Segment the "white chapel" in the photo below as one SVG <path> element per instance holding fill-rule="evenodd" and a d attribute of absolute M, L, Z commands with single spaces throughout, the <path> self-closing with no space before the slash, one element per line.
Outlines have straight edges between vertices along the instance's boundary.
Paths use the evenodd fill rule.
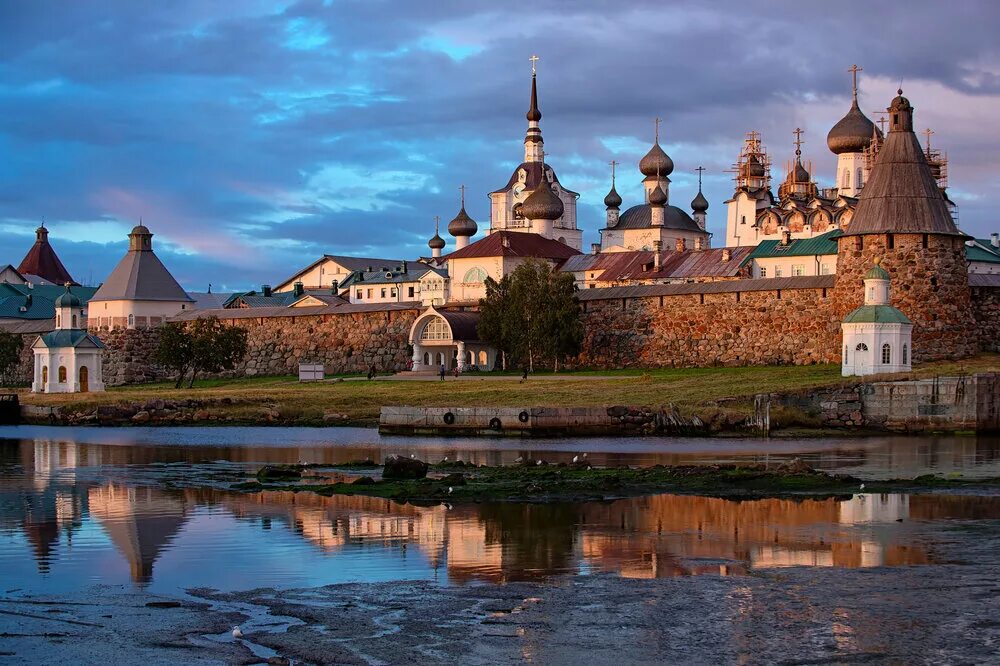
<path fill-rule="evenodd" d="M 843 345 L 842 376 L 857 376 L 888 373 L 910 372 L 911 368 L 913 324 L 900 310 L 890 305 L 890 277 L 877 258 L 875 264 L 863 277 L 865 293 L 864 304 L 847 315 L 842 323 Z"/>

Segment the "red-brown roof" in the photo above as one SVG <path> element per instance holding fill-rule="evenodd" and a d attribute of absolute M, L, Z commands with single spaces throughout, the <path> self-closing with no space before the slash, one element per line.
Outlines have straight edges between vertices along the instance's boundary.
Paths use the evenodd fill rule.
<path fill-rule="evenodd" d="M 508 257 L 531 257 L 562 260 L 580 254 L 580 252 L 559 241 L 549 239 L 534 233 L 522 232 L 500 231 L 491 234 L 486 237 L 448 255 L 446 259 L 452 259 L 501 256 Z"/>
<path fill-rule="evenodd" d="M 602 281 L 615 282 L 636 280 L 679 279 L 707 277 L 737 277 L 744 259 L 755 249 L 751 246 L 678 252 L 674 251 L 661 251 L 659 270 L 644 270 L 644 266 L 650 268 L 654 261 L 654 251 L 611 252 L 575 257 L 565 263 L 560 270 L 576 272 L 603 271 L 595 279 Z M 729 261 L 723 261 L 723 252 L 728 248 L 730 255 Z"/>
<path fill-rule="evenodd" d="M 48 232 L 43 226 L 36 230 L 36 240 L 22 261 L 17 270 L 23 275 L 28 274 L 37 276 L 53 284 L 61 285 L 66 283 L 77 284 L 72 278 L 48 242 Z"/>

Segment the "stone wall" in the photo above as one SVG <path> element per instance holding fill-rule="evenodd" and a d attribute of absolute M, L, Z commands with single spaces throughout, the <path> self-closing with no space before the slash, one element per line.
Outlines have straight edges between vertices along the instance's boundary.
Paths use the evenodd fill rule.
<path fill-rule="evenodd" d="M 363 373 L 374 367 L 379 372 L 404 370 L 410 358 L 407 347 L 409 331 L 419 311 L 413 310 L 376 311 L 289 317 L 241 318 L 222 321 L 246 328 L 248 335 L 249 351 L 245 360 L 236 370 L 237 375 L 272 375 L 297 374 L 299 362 L 324 364 L 326 374 Z"/>
<path fill-rule="evenodd" d="M 984 351 L 1000 352 L 1000 288 L 992 287 L 977 287 L 972 289 L 972 307 L 977 325 L 980 348 Z"/>
<path fill-rule="evenodd" d="M 607 300 L 586 300 L 584 317 L 585 327 L 584 350 L 576 361 L 576 365 L 609 368 L 636 367 L 670 367 L 732 365 L 838 363 L 840 359 L 840 322 L 833 317 L 831 289 L 815 288 L 652 296 Z"/>
<path fill-rule="evenodd" d="M 159 341 L 159 328 L 139 328 L 133 329 L 121 328 L 93 327 L 89 332 L 99 338 L 106 346 L 103 362 L 103 373 L 106 386 L 144 383 L 169 379 L 168 373 L 153 361 Z"/>
<path fill-rule="evenodd" d="M 30 385 L 33 379 L 34 362 L 33 357 L 32 347 L 39 334 L 22 334 L 21 336 L 23 343 L 19 364 L 11 371 L 5 374 L 0 374 L 0 386 L 7 387 Z"/>
<path fill-rule="evenodd" d="M 913 362 L 959 358 L 976 354 L 979 348 L 977 337 L 978 330 L 972 309 L 964 243 L 962 237 L 928 234 L 872 234 L 840 237 L 837 265 L 834 315 L 839 320 L 864 301 L 862 275 L 873 266 L 877 257 L 891 276 L 891 303 L 902 311 L 913 323 Z"/>

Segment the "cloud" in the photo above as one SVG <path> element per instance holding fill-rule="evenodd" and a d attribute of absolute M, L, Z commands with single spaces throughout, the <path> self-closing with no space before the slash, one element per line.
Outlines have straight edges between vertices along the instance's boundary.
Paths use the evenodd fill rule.
<path fill-rule="evenodd" d="M 502 9 L 487 0 L 443 0 L 433 3 L 301 0 L 181 0 L 168 4 L 110 0 L 98 3 L 0 3 L 0 225 L 12 239 L 0 263 L 19 261 L 42 218 L 70 271 L 103 279 L 124 250 L 124 235 L 140 216 L 155 232 L 157 247 L 183 284 L 193 289 L 212 283 L 244 287 L 280 279 L 324 251 L 408 258 L 424 252 L 437 214 L 445 226 L 458 209 L 458 185 L 468 186 L 468 210 L 485 230 L 490 210 L 486 194 L 504 183 L 522 156 L 531 54 L 538 51 L 542 123 L 548 159 L 566 186 L 580 192 L 580 223 L 587 243 L 598 239 L 611 159 L 620 161 L 618 187 L 628 205 L 642 197 L 637 162 L 652 140 L 652 117 L 663 117 L 662 140 L 675 162 L 671 202 L 684 208 L 696 192 L 695 167 L 704 165 L 710 229 L 720 237 L 731 184 L 728 172 L 747 129 L 761 130 L 777 166 L 792 157 L 791 129 L 806 129 L 804 152 L 821 184 L 830 185 L 836 158 L 825 149 L 825 133 L 849 107 L 849 64 L 862 64 L 862 105 L 867 114 L 887 105 L 900 81 L 917 109 L 917 124 L 935 130 L 934 140 L 950 157 L 950 181 L 965 229 L 981 237 L 996 229 L 990 203 L 1000 197 L 1000 126 L 1000 51 L 993 34 L 1000 6 L 985 0 L 944 7 L 931 0 L 908 2 L 904 13 L 892 4 L 842 0 L 837 12 L 791 0 L 763 3 L 564 0 L 507 3 Z"/>

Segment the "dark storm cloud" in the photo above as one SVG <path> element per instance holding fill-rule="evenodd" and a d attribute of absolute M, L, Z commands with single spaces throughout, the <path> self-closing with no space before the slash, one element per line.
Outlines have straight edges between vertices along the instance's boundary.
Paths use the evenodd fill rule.
<path fill-rule="evenodd" d="M 540 53 L 539 79 L 546 150 L 564 185 L 581 192 L 579 216 L 588 242 L 597 239 L 610 158 L 621 160 L 619 188 L 627 202 L 640 196 L 635 163 L 651 141 L 653 116 L 664 117 L 663 139 L 676 164 L 671 201 L 683 207 L 695 193 L 694 167 L 705 165 L 710 229 L 721 232 L 730 184 L 726 172 L 747 129 L 762 130 L 780 176 L 795 125 L 806 129 L 805 153 L 821 183 L 829 185 L 835 158 L 825 149 L 825 134 L 849 105 L 848 64 L 863 64 L 862 105 L 868 114 L 886 105 L 901 78 L 922 125 L 933 123 L 936 141 L 951 158 L 951 192 L 961 207 L 963 228 L 980 236 L 996 229 L 989 203 L 999 195 L 996 118 L 1000 96 L 1000 56 L 993 34 L 1000 8 L 993 2 L 836 3 L 768 2 L 523 2 L 253 1 L 195 0 L 159 4 L 114 0 L 101 3 L 26 1 L 0 4 L 0 226 L 10 240 L 1 263 L 18 261 L 42 217 L 52 229 L 52 239 L 72 272 L 101 281 L 124 250 L 123 236 L 141 215 L 157 234 L 157 247 L 184 286 L 201 290 L 208 282 L 233 288 L 281 279 L 323 251 L 410 257 L 423 253 L 437 214 L 445 227 L 458 208 L 458 184 L 468 185 L 468 209 L 483 230 L 488 224 L 488 192 L 503 185 L 521 158 L 530 53 Z"/>

